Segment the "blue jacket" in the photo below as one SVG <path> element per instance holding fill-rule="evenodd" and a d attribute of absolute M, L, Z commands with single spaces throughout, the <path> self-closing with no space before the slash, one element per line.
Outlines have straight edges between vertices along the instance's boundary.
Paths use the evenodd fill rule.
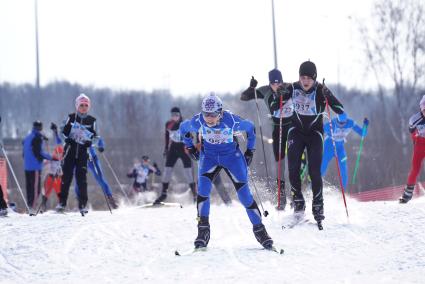
<path fill-rule="evenodd" d="M 220 120 L 219 124 L 213 127 L 208 127 L 201 113 L 197 114 L 190 120 L 184 121 L 180 126 L 180 132 L 184 142 L 187 147 L 193 146 L 192 136 L 187 133 L 194 132 L 198 133 L 201 135 L 203 143 L 202 142 L 203 147 L 202 151 L 206 154 L 224 154 L 236 151 L 238 144 L 234 137 L 238 135 L 241 130 L 247 133 L 247 149 L 255 150 L 255 129 L 254 125 L 251 121 L 243 119 L 240 117 L 228 111 L 224 111 L 223 116 Z"/>
<path fill-rule="evenodd" d="M 43 151 L 43 141 L 41 133 L 37 130 L 33 129 L 31 133 L 23 140 L 23 146 L 24 168 L 27 171 L 35 171 L 42 170 L 42 163 L 44 159 L 52 160 L 52 157 L 47 153 Z"/>
<path fill-rule="evenodd" d="M 354 130 L 358 135 L 363 136 L 363 137 L 367 135 L 367 130 L 366 128 L 364 129 L 357 124 L 351 119 L 349 118 L 344 122 L 342 123 L 337 120 L 337 118 L 333 118 L 332 121 L 333 137 L 335 142 L 338 143 L 345 143 L 347 137 L 352 130 Z M 329 139 L 331 136 L 330 124 L 329 122 L 324 125 L 324 127 L 325 139 Z"/>

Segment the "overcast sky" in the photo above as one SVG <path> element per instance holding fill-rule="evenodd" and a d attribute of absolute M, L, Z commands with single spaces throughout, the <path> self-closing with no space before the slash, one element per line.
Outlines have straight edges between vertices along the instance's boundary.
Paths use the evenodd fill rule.
<path fill-rule="evenodd" d="M 274 67 L 272 33 L 271 0 L 66 0 L 38 0 L 39 14 L 40 68 L 42 85 L 54 80 L 65 80 L 102 87 L 147 90 L 169 88 L 174 95 L 189 95 L 210 92 L 237 92 L 248 86 L 251 75 L 257 76 L 261 84 L 268 84 L 267 72 Z M 354 19 L 367 17 L 371 15 L 372 0 L 307 0 L 301 1 L 275 0 L 275 5 L 278 65 L 286 82 L 297 80 L 299 63 L 309 59 L 315 62 L 318 68 L 318 78 L 326 77 L 327 84 L 340 82 L 350 87 L 371 87 L 372 83 L 363 81 L 368 77 L 364 69 L 364 55 Z M 0 82 L 35 82 L 35 69 L 34 0 L 0 0 Z"/>

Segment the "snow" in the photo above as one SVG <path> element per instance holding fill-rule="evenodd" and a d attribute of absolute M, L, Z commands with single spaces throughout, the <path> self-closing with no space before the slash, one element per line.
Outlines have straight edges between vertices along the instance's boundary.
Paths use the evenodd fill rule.
<path fill-rule="evenodd" d="M 276 212 L 269 203 L 263 205 L 270 215 L 262 220 L 277 247 L 286 250 L 283 255 L 263 250 L 254 238 L 251 225 L 242 206 L 236 202 L 230 207 L 214 204 L 211 208 L 211 240 L 207 251 L 179 257 L 174 255 L 174 250 L 186 251 L 191 249 L 196 232 L 196 209 L 194 205 L 187 205 L 183 208 L 175 207 L 151 208 L 124 207 L 114 211 L 112 215 L 107 211 L 91 211 L 85 218 L 75 211 L 63 215 L 50 212 L 34 217 L 13 213 L 7 218 L 0 218 L 0 283 L 121 283 L 218 283 L 342 283 L 423 283 L 422 275 L 425 270 L 425 236 L 424 232 L 425 198 L 420 198 L 403 205 L 393 202 L 378 202 L 360 203 L 348 198 L 349 223 L 340 195 L 326 195 L 325 200 L 325 213 L 324 230 L 320 232 L 312 222 L 284 230 L 281 225 L 290 219 L 290 212 Z M 309 209 L 306 216 L 312 220 Z"/>

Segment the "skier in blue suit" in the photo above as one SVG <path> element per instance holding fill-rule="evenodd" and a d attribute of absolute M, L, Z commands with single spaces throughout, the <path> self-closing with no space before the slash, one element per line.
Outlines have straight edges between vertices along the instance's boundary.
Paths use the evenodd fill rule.
<path fill-rule="evenodd" d="M 107 198 L 109 203 L 113 209 L 117 209 L 118 205 L 113 197 L 112 192 L 109 185 L 105 179 L 100 163 L 99 159 L 96 153 L 95 146 L 91 145 L 88 150 L 89 154 L 88 165 L 89 170 L 91 171 L 97 182 L 99 184 Z M 98 151 L 102 153 L 104 150 L 104 143 L 102 138 L 97 137 L 97 145 Z M 78 187 L 76 182 L 75 184 L 75 191 L 78 197 L 79 192 Z"/>
<path fill-rule="evenodd" d="M 348 177 L 347 160 L 346 151 L 345 153 L 344 145 L 346 141 L 346 138 L 353 129 L 360 137 L 365 137 L 367 134 L 367 127 L 362 128 L 346 115 L 345 111 L 343 114 L 339 114 L 337 118 L 332 119 L 332 123 L 333 137 L 335 143 L 337 154 L 344 190 L 347 190 Z M 331 135 L 330 123 L 329 122 L 324 125 L 325 138 L 324 143 L 324 153 L 321 166 L 321 174 L 323 178 L 326 175 L 326 171 L 329 163 L 335 156 L 334 147 L 332 142 Z M 366 117 L 363 122 L 366 127 L 369 122 Z"/>
<path fill-rule="evenodd" d="M 239 199 L 246 209 L 249 218 L 253 226 L 254 235 L 259 243 L 266 249 L 272 249 L 273 242 L 262 223 L 261 214 L 256 202 L 251 193 L 248 184 L 248 167 L 252 160 L 255 149 L 255 128 L 253 123 L 227 111 L 223 111 L 222 106 L 222 101 L 218 96 L 211 94 L 203 99 L 202 104 L 202 112 L 195 115 L 191 120 L 187 120 L 182 123 L 180 127 L 180 131 L 184 143 L 192 159 L 199 160 L 197 205 L 198 215 L 198 235 L 194 242 L 195 248 L 202 248 L 208 245 L 210 234 L 209 216 L 210 210 L 210 195 L 214 178 L 223 168 L 234 184 Z M 240 149 L 236 137 L 242 131 L 247 133 L 247 149 L 243 155 Z M 199 152 L 192 140 L 191 132 L 195 132 L 201 136 L 201 148 Z"/>

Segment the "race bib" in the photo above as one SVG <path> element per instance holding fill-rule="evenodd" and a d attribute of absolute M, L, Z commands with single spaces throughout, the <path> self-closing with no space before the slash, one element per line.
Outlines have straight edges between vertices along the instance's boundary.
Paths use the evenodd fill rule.
<path fill-rule="evenodd" d="M 137 171 L 137 175 L 136 182 L 139 183 L 144 183 L 148 177 L 149 169 L 141 166 L 140 166 L 135 170 Z"/>
<path fill-rule="evenodd" d="M 334 129 L 333 133 L 333 137 L 335 141 L 345 141 L 346 138 L 351 131 L 351 128 L 338 128 L 338 127 Z"/>
<path fill-rule="evenodd" d="M 177 130 L 169 130 L 169 135 L 170 139 L 174 142 L 182 142 L 181 136 L 179 131 Z"/>
<path fill-rule="evenodd" d="M 291 99 L 290 99 L 283 105 L 282 110 L 282 117 L 285 118 L 291 117 L 293 113 L 294 107 L 294 106 Z M 281 114 L 280 109 L 277 110 L 273 112 L 273 117 L 278 118 L 280 118 Z"/>
<path fill-rule="evenodd" d="M 421 125 L 417 125 L 416 128 L 418 132 L 418 136 L 423 137 L 425 137 L 425 125 L 423 124 L 419 124 Z"/>
<path fill-rule="evenodd" d="M 91 141 L 92 137 L 93 137 L 93 133 L 88 130 L 86 126 L 79 124 L 81 123 L 75 122 L 73 123 L 71 123 L 71 129 L 69 137 L 79 144 L 83 144 L 87 141 Z"/>
<path fill-rule="evenodd" d="M 232 128 L 224 127 L 226 128 L 211 128 L 203 125 L 202 130 L 202 136 L 205 141 L 211 144 L 219 144 L 232 143 L 233 141 L 233 133 L 234 135 Z"/>
<path fill-rule="evenodd" d="M 292 99 L 293 101 L 293 105 L 294 111 L 301 115 L 306 115 L 310 116 L 317 115 L 316 108 L 315 100 L 315 96 L 316 92 L 312 92 L 311 94 L 306 94 L 301 90 L 295 89 L 293 95 Z"/>

